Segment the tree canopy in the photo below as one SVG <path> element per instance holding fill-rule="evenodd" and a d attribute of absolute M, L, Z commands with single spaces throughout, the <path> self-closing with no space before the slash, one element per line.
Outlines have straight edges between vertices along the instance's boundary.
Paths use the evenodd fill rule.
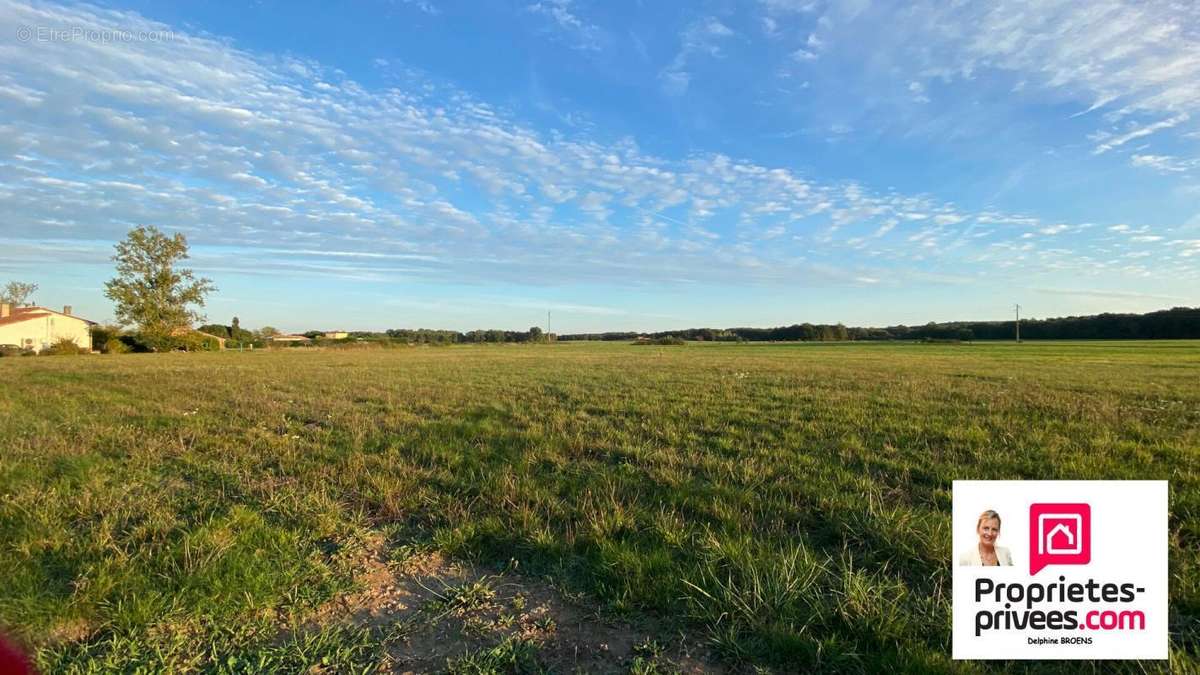
<path fill-rule="evenodd" d="M 37 283 L 30 283 L 15 281 L 9 281 L 0 292 L 0 302 L 7 303 L 16 306 L 25 306 L 32 305 L 32 294 L 37 291 L 38 287 Z"/>
<path fill-rule="evenodd" d="M 105 295 L 116 304 L 115 313 L 117 321 L 123 325 L 134 325 L 146 340 L 162 345 L 169 341 L 175 332 L 203 319 L 197 308 L 204 306 L 205 296 L 216 289 L 209 279 L 196 277 L 190 269 L 178 267 L 178 263 L 189 258 L 188 244 L 183 234 L 168 236 L 153 226 L 139 226 L 129 232 L 126 238 L 115 246 L 116 277 L 105 283 Z"/>

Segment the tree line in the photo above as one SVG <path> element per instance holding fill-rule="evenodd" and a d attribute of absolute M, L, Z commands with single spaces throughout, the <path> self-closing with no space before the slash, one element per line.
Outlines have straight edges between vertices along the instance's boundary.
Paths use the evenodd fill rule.
<path fill-rule="evenodd" d="M 964 321 L 958 322 L 929 323 L 916 326 L 899 325 L 886 327 L 847 327 L 841 324 L 796 324 L 771 328 L 740 327 L 723 329 L 699 328 L 648 333 L 614 332 L 567 334 L 556 337 L 561 341 L 588 340 L 613 341 L 631 341 L 642 337 L 652 339 L 671 337 L 700 341 L 846 341 L 930 340 L 937 341 L 1009 340 L 1015 337 L 1014 321 Z M 1155 339 L 1200 339 L 1200 308 L 1177 307 L 1143 314 L 1104 313 L 1096 315 L 1020 320 L 1021 340 Z"/>
<path fill-rule="evenodd" d="M 557 336 L 547 333 L 539 327 L 535 326 L 526 331 L 513 331 L 498 329 L 481 329 L 464 332 L 451 330 L 425 329 L 390 329 L 382 333 L 369 333 L 351 332 L 349 338 L 376 339 L 385 338 L 393 341 L 414 344 L 507 343 L 542 343 L 555 341 Z"/>
<path fill-rule="evenodd" d="M 188 243 L 182 234 L 167 235 L 150 225 L 133 228 L 115 247 L 116 276 L 105 284 L 105 295 L 114 302 L 118 326 L 96 326 L 92 342 L 102 350 L 162 351 L 173 349 L 215 349 L 218 345 L 209 335 L 232 341 L 228 346 L 264 346 L 278 331 L 268 326 L 253 332 L 242 328 L 237 317 L 228 325 L 210 323 L 199 327 L 199 335 L 191 326 L 205 317 L 198 311 L 215 288 L 212 282 L 179 265 L 189 257 Z M 534 325 L 528 331 L 488 330 L 459 331 L 428 329 L 392 329 L 382 332 L 352 332 L 344 341 L 371 341 L 414 344 L 503 343 L 533 343 L 588 340 L 609 341 L 683 340 L 700 341 L 872 341 L 905 340 L 944 341 L 1004 340 L 1016 337 L 1014 321 L 962 321 L 924 324 L 919 326 L 849 327 L 842 324 L 796 324 L 776 327 L 694 328 L 646 333 L 628 331 L 553 335 Z M 1020 338 L 1030 340 L 1149 339 L 1200 339 L 1200 308 L 1179 307 L 1142 314 L 1108 314 L 1020 320 Z M 37 284 L 13 281 L 0 288 L 0 300 L 16 306 L 31 305 Z M 314 331 L 306 335 L 319 339 L 322 334 Z"/>
<path fill-rule="evenodd" d="M 805 323 L 774 327 L 695 328 L 644 333 L 629 331 L 618 331 L 554 335 L 535 326 L 526 331 L 487 329 L 467 331 L 395 328 L 384 331 L 352 331 L 343 340 L 322 340 L 320 330 L 302 334 L 322 342 L 386 342 L 410 344 L 538 343 L 556 341 L 632 341 L 674 338 L 690 341 L 743 342 L 788 341 L 817 342 L 866 341 L 940 341 L 1011 340 L 1015 337 L 1014 321 L 964 321 L 878 327 L 848 327 L 842 324 L 817 324 Z M 1200 308 L 1177 307 L 1143 314 L 1106 314 L 1020 320 L 1021 340 L 1160 339 L 1200 339 Z M 238 342 L 262 346 L 275 331 L 269 328 L 251 331 L 239 328 L 236 318 L 231 326 L 212 324 L 201 326 L 199 330 Z"/>

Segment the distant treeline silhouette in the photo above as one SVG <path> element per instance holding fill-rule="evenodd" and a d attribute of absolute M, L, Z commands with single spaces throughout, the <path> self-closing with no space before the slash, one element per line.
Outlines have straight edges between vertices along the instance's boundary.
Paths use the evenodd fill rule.
<path fill-rule="evenodd" d="M 461 331 L 429 329 L 391 329 L 384 332 L 350 332 L 346 339 L 320 339 L 320 331 L 306 334 L 325 344 L 367 341 L 402 344 L 515 343 L 559 341 L 641 341 L 674 338 L 696 341 L 874 341 L 907 340 L 942 341 L 1009 340 L 1014 339 L 1014 321 L 970 321 L 933 323 L 917 326 L 902 325 L 878 328 L 850 327 L 840 324 L 796 324 L 771 328 L 742 327 L 722 329 L 696 328 L 645 333 L 626 331 L 549 335 L 537 326 L 526 331 L 488 330 Z M 1021 319 L 1021 340 L 1149 339 L 1200 339 L 1200 308 L 1179 307 L 1143 314 L 1106 314 L 1040 319 Z"/>
<path fill-rule="evenodd" d="M 350 333 L 351 337 L 384 337 L 401 342 L 438 344 L 455 343 L 494 343 L 517 342 L 547 342 L 551 338 L 538 327 L 534 326 L 527 331 L 510 331 L 498 329 L 478 330 L 463 332 L 448 330 L 424 329 L 390 329 L 382 334 Z"/>
<path fill-rule="evenodd" d="M 1014 339 L 1014 321 L 961 321 L 910 326 L 900 325 L 881 328 L 847 327 L 843 325 L 811 324 L 806 323 L 772 328 L 755 328 L 743 327 L 723 329 L 698 328 L 650 333 L 616 332 L 574 334 L 556 336 L 559 341 L 580 340 L 630 341 L 642 337 L 652 338 L 679 337 L 687 340 L 732 341 L 957 340 L 961 341 Z M 1022 340 L 1127 339 L 1200 339 L 1200 308 L 1178 307 L 1144 314 L 1122 314 L 1106 313 L 1097 315 L 1021 320 L 1020 331 Z"/>

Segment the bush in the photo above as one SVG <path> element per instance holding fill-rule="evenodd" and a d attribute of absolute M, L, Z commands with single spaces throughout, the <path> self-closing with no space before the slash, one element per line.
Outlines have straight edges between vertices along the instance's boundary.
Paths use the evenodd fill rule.
<path fill-rule="evenodd" d="M 106 347 L 110 341 L 118 338 L 121 334 L 121 330 L 119 326 L 111 325 L 102 325 L 98 324 L 91 327 L 90 331 L 93 345 L 102 353 L 106 353 Z"/>
<path fill-rule="evenodd" d="M 12 357 L 25 355 L 33 352 L 30 350 L 24 349 L 16 345 L 0 345 L 0 357 Z"/>
<path fill-rule="evenodd" d="M 132 350 L 130 346 L 117 337 L 112 337 L 102 345 L 100 351 L 105 354 L 122 354 L 130 352 Z"/>
<path fill-rule="evenodd" d="M 141 332 L 130 335 L 121 335 L 118 339 L 127 346 L 128 350 L 136 353 L 153 352 L 188 351 L 217 351 L 220 347 L 219 341 L 214 338 L 193 331 L 176 335 L 165 335 L 154 333 Z"/>
<path fill-rule="evenodd" d="M 132 346 L 124 341 L 121 327 L 114 325 L 96 325 L 91 328 L 91 335 L 93 348 L 103 354 L 116 353 L 126 353 L 132 350 Z"/>
<path fill-rule="evenodd" d="M 41 351 L 41 355 L 46 355 L 50 356 L 59 355 L 76 355 L 86 352 L 82 349 L 72 340 L 64 337 L 59 339 L 45 349 Z"/>
<path fill-rule="evenodd" d="M 139 335 L 131 334 L 117 336 L 117 341 L 121 342 L 126 348 L 125 352 L 142 353 L 153 351 L 152 346 L 143 341 Z"/>
<path fill-rule="evenodd" d="M 219 343 L 216 339 L 202 335 L 196 332 L 189 332 L 179 335 L 169 337 L 166 346 L 159 351 L 166 351 L 170 350 L 181 351 L 214 351 L 219 349 Z"/>

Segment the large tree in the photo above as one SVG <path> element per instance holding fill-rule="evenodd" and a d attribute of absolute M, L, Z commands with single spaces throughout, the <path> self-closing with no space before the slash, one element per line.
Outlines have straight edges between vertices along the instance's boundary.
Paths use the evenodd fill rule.
<path fill-rule="evenodd" d="M 206 294 L 216 290 L 209 278 L 196 278 L 191 270 L 176 265 L 189 257 L 187 239 L 180 233 L 168 236 L 153 226 L 140 226 L 130 231 L 125 239 L 115 246 L 116 277 L 105 283 L 105 295 L 116 303 L 116 319 L 123 325 L 135 325 L 145 340 L 157 348 L 169 344 L 173 333 L 204 319 L 195 307 L 203 307 Z"/>
<path fill-rule="evenodd" d="M 31 297 L 33 293 L 37 291 L 38 285 L 34 283 L 27 283 L 16 281 L 9 281 L 0 292 L 0 302 L 8 303 L 14 306 L 25 306 L 33 304 Z"/>

